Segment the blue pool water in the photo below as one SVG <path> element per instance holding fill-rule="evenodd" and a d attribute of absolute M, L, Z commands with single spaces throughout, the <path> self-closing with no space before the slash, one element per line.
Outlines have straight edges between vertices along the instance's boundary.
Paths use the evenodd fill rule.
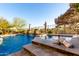
<path fill-rule="evenodd" d="M 14 52 L 16 52 L 22 49 L 22 46 L 26 44 L 31 44 L 32 40 L 34 37 L 33 35 L 18 35 L 14 36 L 11 36 L 3 38 L 4 40 L 2 45 L 0 45 L 0 56 L 4 56 L 10 54 Z"/>

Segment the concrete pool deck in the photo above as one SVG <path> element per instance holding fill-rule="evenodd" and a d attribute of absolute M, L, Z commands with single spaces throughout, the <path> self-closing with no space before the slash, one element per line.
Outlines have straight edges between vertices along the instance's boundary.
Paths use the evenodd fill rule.
<path fill-rule="evenodd" d="M 72 48 L 66 48 L 66 47 L 55 44 L 54 45 L 51 41 L 38 39 L 37 38 L 32 41 L 32 42 L 36 44 L 39 44 L 44 45 L 49 47 L 54 48 L 61 51 L 75 55 L 79 55 L 79 47 L 78 49 L 79 46 L 78 46 L 76 42 L 75 43 L 76 47 L 77 45 L 78 47 Z M 79 39 L 79 38 L 75 38 L 78 39 Z M 73 45 L 74 45 L 74 44 L 73 43 Z"/>

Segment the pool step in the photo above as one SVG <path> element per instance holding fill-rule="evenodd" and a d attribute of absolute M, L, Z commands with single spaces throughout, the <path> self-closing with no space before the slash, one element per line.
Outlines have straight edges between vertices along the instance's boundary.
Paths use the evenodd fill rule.
<path fill-rule="evenodd" d="M 13 53 L 7 56 L 30 56 L 32 54 L 29 54 L 26 50 L 25 52 L 23 48 L 21 51 L 14 53 Z"/>
<path fill-rule="evenodd" d="M 31 52 L 30 53 L 34 56 L 66 56 L 66 54 L 61 53 L 54 49 L 49 48 L 47 47 L 41 46 L 34 44 L 30 44 L 32 45 L 25 45 L 24 47 L 25 51 Z"/>

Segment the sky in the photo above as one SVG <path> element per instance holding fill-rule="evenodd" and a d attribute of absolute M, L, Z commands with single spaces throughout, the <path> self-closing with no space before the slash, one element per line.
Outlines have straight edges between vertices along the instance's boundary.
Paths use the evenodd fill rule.
<path fill-rule="evenodd" d="M 54 19 L 61 15 L 62 14 L 63 14 L 68 10 L 69 6 L 69 4 L 67 3 L 0 3 L 0 16 L 6 18 L 9 22 L 13 22 L 14 17 L 16 17 L 23 18 L 26 22 L 26 24 L 31 24 L 31 27 L 42 26 L 43 26 L 44 22 L 46 21 L 48 25 L 52 25 L 54 28 L 55 24 L 55 20 Z M 28 28 L 28 25 L 27 26 Z"/>

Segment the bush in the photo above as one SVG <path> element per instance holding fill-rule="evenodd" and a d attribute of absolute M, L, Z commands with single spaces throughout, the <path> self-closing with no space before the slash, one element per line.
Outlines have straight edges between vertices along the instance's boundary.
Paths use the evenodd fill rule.
<path fill-rule="evenodd" d="M 48 30 L 48 34 L 52 34 L 52 30 Z"/>

